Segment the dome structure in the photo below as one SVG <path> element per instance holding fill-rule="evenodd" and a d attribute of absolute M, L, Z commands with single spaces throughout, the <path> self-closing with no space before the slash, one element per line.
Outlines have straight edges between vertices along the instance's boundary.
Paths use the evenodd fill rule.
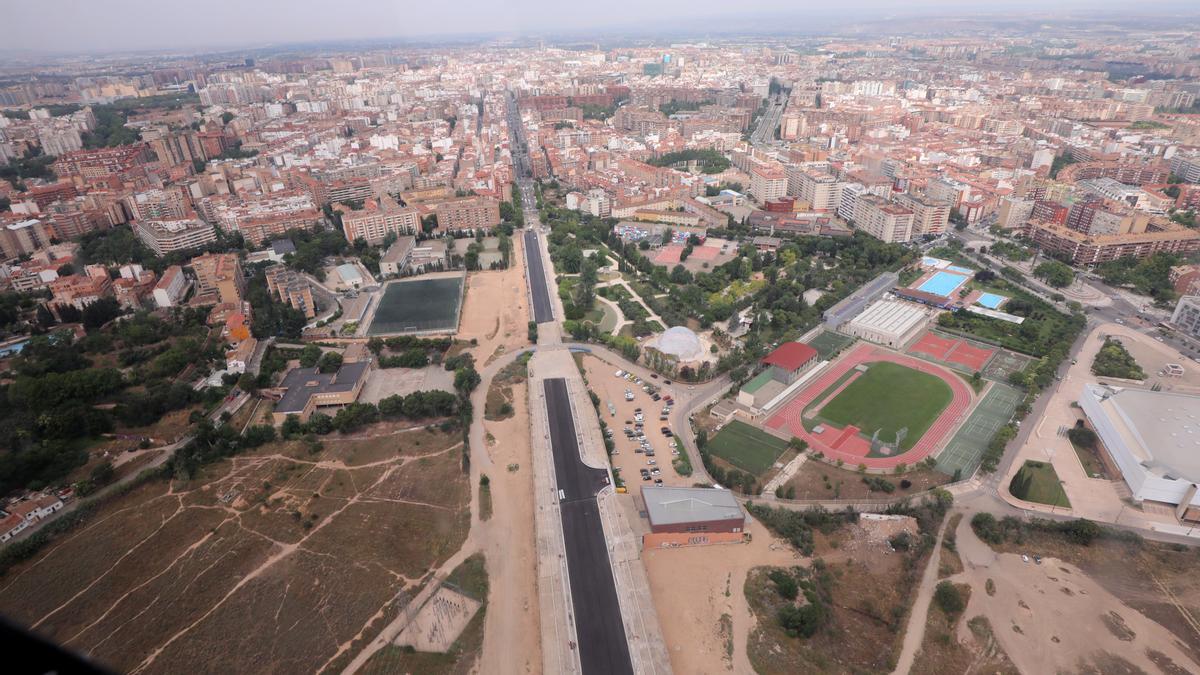
<path fill-rule="evenodd" d="M 657 339 L 657 348 L 663 353 L 677 357 L 682 362 L 693 361 L 703 357 L 702 343 L 696 333 L 684 326 L 676 326 L 668 329 Z"/>

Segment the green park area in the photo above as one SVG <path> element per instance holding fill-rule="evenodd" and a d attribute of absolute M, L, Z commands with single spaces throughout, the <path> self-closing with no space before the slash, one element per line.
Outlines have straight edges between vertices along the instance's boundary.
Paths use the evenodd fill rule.
<path fill-rule="evenodd" d="M 774 463 L 787 447 L 788 442 L 766 432 L 739 421 L 734 421 L 722 428 L 708 443 L 705 449 L 712 454 L 747 472 L 760 476 L 772 467 Z"/>
<path fill-rule="evenodd" d="M 908 450 L 919 440 L 953 398 L 950 386 L 938 377 L 889 362 L 878 362 L 870 365 L 867 371 L 852 382 L 818 412 L 818 418 L 840 426 L 854 425 L 867 435 L 873 435 L 878 429 L 880 441 L 892 443 L 898 431 L 904 428 L 908 430 L 900 444 L 901 450 Z"/>

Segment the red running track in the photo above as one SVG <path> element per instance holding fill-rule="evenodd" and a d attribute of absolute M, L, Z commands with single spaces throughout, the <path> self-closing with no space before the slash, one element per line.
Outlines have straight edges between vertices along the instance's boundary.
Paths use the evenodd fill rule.
<path fill-rule="evenodd" d="M 766 427 L 777 430 L 782 429 L 808 442 L 809 446 L 823 453 L 830 460 L 840 459 L 851 465 L 863 464 L 872 469 L 891 469 L 902 462 L 911 466 L 935 452 L 947 440 L 950 433 L 965 417 L 970 408 L 973 396 L 970 389 L 959 376 L 941 367 L 916 358 L 897 354 L 866 344 L 861 344 L 847 354 L 766 421 Z M 826 429 L 825 434 L 817 435 L 803 429 L 802 414 L 818 396 L 854 367 L 860 364 L 882 361 L 891 362 L 933 375 L 946 382 L 952 390 L 952 400 L 921 438 L 908 451 L 892 457 L 865 457 L 870 443 L 858 436 L 843 440 L 839 447 L 833 447 L 841 433 Z"/>

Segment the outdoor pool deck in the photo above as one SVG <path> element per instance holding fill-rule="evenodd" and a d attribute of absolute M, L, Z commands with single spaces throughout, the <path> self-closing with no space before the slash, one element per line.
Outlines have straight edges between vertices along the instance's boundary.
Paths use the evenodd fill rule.
<path fill-rule="evenodd" d="M 991 293 L 984 292 L 974 301 L 978 304 L 989 309 L 995 310 L 1002 306 L 1008 299 L 1007 297 Z"/>
<path fill-rule="evenodd" d="M 949 297 L 970 280 L 968 276 L 940 270 L 935 272 L 920 282 L 916 289 L 922 292 L 944 297 Z"/>

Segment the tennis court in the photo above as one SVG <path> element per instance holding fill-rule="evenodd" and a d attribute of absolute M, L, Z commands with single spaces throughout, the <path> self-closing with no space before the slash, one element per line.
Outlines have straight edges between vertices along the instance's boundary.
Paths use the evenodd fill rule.
<path fill-rule="evenodd" d="M 944 271 L 937 271 L 918 286 L 917 290 L 943 297 L 948 297 L 964 284 L 968 281 L 968 277 L 963 275 Z"/>
<path fill-rule="evenodd" d="M 997 350 L 989 346 L 974 344 L 962 338 L 946 336 L 929 330 L 919 338 L 908 350 L 910 354 L 923 355 L 967 373 L 972 373 L 983 370 L 988 361 Z"/>
<path fill-rule="evenodd" d="M 990 379 L 1002 382 L 1008 382 L 1011 373 L 1023 371 L 1036 359 L 1001 348 L 983 370 L 983 375 Z"/>
<path fill-rule="evenodd" d="M 400 334 L 430 332 L 454 332 L 457 328 L 463 296 L 464 275 L 455 275 L 450 277 L 420 278 L 389 282 L 381 298 L 367 335 Z"/>
<path fill-rule="evenodd" d="M 854 342 L 855 338 L 853 337 L 829 331 L 822 331 L 816 337 L 809 341 L 808 345 L 817 350 L 820 359 L 827 360 L 839 353 L 846 347 Z"/>
<path fill-rule="evenodd" d="M 1020 390 L 1005 384 L 993 383 L 991 388 L 946 446 L 937 456 L 937 470 L 952 476 L 959 472 L 960 479 L 970 478 L 977 469 L 988 444 L 996 432 L 1008 422 L 1022 397 Z"/>

